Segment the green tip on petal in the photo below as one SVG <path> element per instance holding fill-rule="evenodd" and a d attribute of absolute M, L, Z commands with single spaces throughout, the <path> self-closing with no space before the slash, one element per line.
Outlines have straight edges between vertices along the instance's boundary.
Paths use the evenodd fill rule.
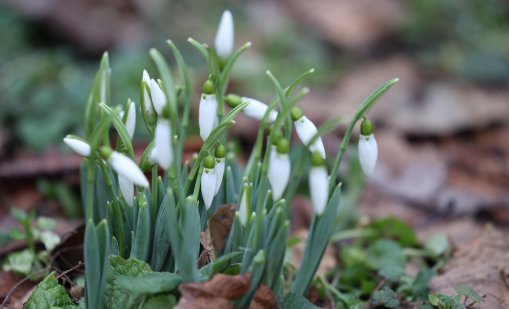
<path fill-rule="evenodd" d="M 106 146 L 103 146 L 99 148 L 99 152 L 102 158 L 105 158 L 103 159 L 108 160 L 113 152 L 113 151 L 110 147 Z"/>
<path fill-rule="evenodd" d="M 202 92 L 205 94 L 209 95 L 214 93 L 215 91 L 215 87 L 213 82 L 210 79 L 206 81 L 205 82 L 203 85 Z"/>
<path fill-rule="evenodd" d="M 285 138 L 280 138 L 278 142 L 277 143 L 277 152 L 281 154 L 286 154 L 288 153 L 290 148 L 290 144 L 289 141 Z"/>
<path fill-rule="evenodd" d="M 215 150 L 214 156 L 217 158 L 224 158 L 226 154 L 226 149 L 221 143 Z"/>
<path fill-rule="evenodd" d="M 303 112 L 298 107 L 294 107 L 293 109 L 292 107 L 291 114 L 292 120 L 295 121 L 299 120 L 303 116 Z"/>
<path fill-rule="evenodd" d="M 318 167 L 319 166 L 323 166 L 324 164 L 324 160 L 322 156 L 319 152 L 314 152 L 311 157 L 311 162 L 312 166 Z"/>
<path fill-rule="evenodd" d="M 368 119 L 364 119 L 361 124 L 361 134 L 365 136 L 368 136 L 372 134 L 373 132 L 373 126 L 372 122 Z"/>
<path fill-rule="evenodd" d="M 271 134 L 274 134 L 274 136 L 272 144 L 275 146 L 277 146 L 280 139 L 283 138 L 283 134 L 278 130 Z"/>
<path fill-rule="evenodd" d="M 208 169 L 213 169 L 215 165 L 215 161 L 213 157 L 209 155 L 209 156 L 206 157 L 203 162 L 204 162 L 204 167 Z"/>
<path fill-rule="evenodd" d="M 166 119 L 169 119 L 170 117 L 170 109 L 168 104 L 167 104 L 163 107 L 162 114 L 161 116 Z"/>
<path fill-rule="evenodd" d="M 237 106 L 241 103 L 241 99 L 238 95 L 232 94 L 230 94 L 226 96 L 225 101 L 229 106 L 233 108 Z"/>

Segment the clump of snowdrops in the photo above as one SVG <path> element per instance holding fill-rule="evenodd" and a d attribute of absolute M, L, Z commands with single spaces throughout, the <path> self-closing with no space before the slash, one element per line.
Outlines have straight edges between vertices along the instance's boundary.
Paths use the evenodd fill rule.
<path fill-rule="evenodd" d="M 349 124 L 337 155 L 327 154 L 321 137 L 340 124 L 340 119 L 334 119 L 317 128 L 297 106 L 299 100 L 310 91 L 299 84 L 315 70 L 308 70 L 285 87 L 270 71 L 265 72 L 274 86 L 275 94 L 273 101 L 262 102 L 256 98 L 227 93 L 231 70 L 238 58 L 252 44 L 246 43 L 235 51 L 233 17 L 227 10 L 223 15 L 212 47 L 192 39 L 188 39 L 208 64 L 208 80 L 200 81 L 201 93 L 199 100 L 194 97 L 194 88 L 183 56 L 172 41 L 167 41 L 178 68 L 173 71 L 158 50 L 150 49 L 150 55 L 157 68 L 156 72 L 143 72 L 140 87 L 140 104 L 128 99 L 124 106 L 114 106 L 110 99 L 110 70 L 107 53 L 103 57 L 86 105 L 84 138 L 68 135 L 64 142 L 84 158 L 82 168 L 82 192 L 87 222 L 84 254 L 85 258 L 86 304 L 88 308 L 101 308 L 105 306 L 104 288 L 108 256 L 113 255 L 146 261 L 154 271 L 172 272 L 180 277 L 181 282 L 206 281 L 215 273 L 228 269 L 230 273 L 251 273 L 250 291 L 236 304 L 241 307 L 249 304 L 258 286 L 267 285 L 280 300 L 288 293 L 305 295 L 311 284 L 332 232 L 340 199 L 341 184 L 338 180 L 338 170 L 354 130 L 360 122 L 359 159 L 364 172 L 369 175 L 374 169 L 377 157 L 377 148 L 372 125 L 365 115 L 380 96 L 396 83 L 398 79 L 389 80 L 366 98 Z M 307 177 L 314 213 L 301 266 L 293 275 L 283 272 L 291 206 L 302 178 Z M 246 165 L 240 166 L 226 134 L 229 129 L 235 130 L 235 118 L 240 112 L 259 121 L 257 138 Z M 184 148 L 190 122 L 190 112 L 193 105 L 199 105 L 198 123 L 203 145 L 191 161 L 182 162 Z M 212 218 L 223 205 L 234 205 L 231 224 L 223 242 L 214 242 L 218 238 L 209 227 Z M 150 136 L 150 141 L 140 160 L 136 160 L 131 141 L 139 114 Z M 203 252 L 200 242 L 203 232 L 209 233 L 214 244 L 205 267 L 197 263 Z M 291 140 L 294 129 L 299 140 Z"/>

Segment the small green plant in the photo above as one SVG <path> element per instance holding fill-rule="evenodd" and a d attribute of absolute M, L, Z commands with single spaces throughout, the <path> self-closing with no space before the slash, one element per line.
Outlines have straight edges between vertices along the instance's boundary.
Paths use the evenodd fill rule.
<path fill-rule="evenodd" d="M 309 70 L 285 86 L 268 70 L 267 75 L 275 90 L 275 98 L 267 104 L 251 97 L 227 93 L 228 83 L 233 66 L 239 57 L 251 44 L 247 43 L 234 52 L 233 16 L 227 11 L 223 14 L 213 48 L 190 38 L 190 42 L 208 63 L 208 78 L 203 82 L 199 105 L 199 127 L 203 145 L 191 161 L 182 162 L 193 102 L 193 87 L 184 58 L 173 42 L 167 42 L 179 69 L 173 71 L 157 49 L 150 50 L 150 55 L 156 66 L 159 79 L 154 79 L 144 70 L 140 86 L 140 114 L 151 139 L 138 165 L 131 142 L 136 121 L 137 105 L 129 98 L 124 106 L 112 106 L 110 98 L 110 70 L 108 56 L 104 55 L 86 105 L 84 138 L 68 135 L 64 142 L 84 158 L 82 169 L 82 193 L 87 223 L 84 246 L 85 266 L 85 302 L 87 308 L 138 308 L 155 300 L 157 292 L 145 291 L 142 286 L 128 283 L 140 280 L 148 286 L 160 286 L 154 282 L 164 282 L 165 293 L 174 293 L 167 301 L 166 305 L 174 304 L 178 293 L 172 291 L 182 284 L 207 281 L 217 273 L 249 274 L 249 287 L 244 295 L 234 302 L 237 307 L 248 307 L 260 286 L 268 287 L 277 299 L 285 303 L 305 303 L 304 298 L 314 281 L 316 272 L 332 234 L 341 196 L 341 183 L 338 178 L 339 168 L 357 124 L 361 122 L 359 152 L 360 164 L 367 176 L 372 172 L 377 158 L 377 148 L 372 125 L 365 115 L 378 99 L 399 80 L 393 79 L 382 85 L 363 102 L 349 124 L 336 157 L 330 160 L 320 137 L 342 123 L 340 118 L 334 119 L 317 128 L 296 105 L 310 90 L 299 85 L 315 70 Z M 303 266 L 290 274 L 284 271 L 291 206 L 302 179 L 306 174 L 314 213 L 302 261 Z M 256 141 L 246 166 L 240 166 L 227 133 L 240 112 L 259 121 Z M 301 143 L 292 143 L 293 128 Z M 229 224 L 222 224 L 221 218 L 230 218 Z M 144 173 L 150 173 L 150 182 Z"/>
<path fill-rule="evenodd" d="M 28 214 L 22 210 L 17 208 L 12 208 L 11 215 L 23 226 L 23 230 L 15 229 L 10 230 L 7 235 L 10 240 L 21 240 L 26 241 L 28 248 L 19 252 L 10 253 L 3 262 L 3 271 L 12 271 L 24 275 L 29 276 L 31 280 L 36 280 L 47 275 L 47 269 L 50 259 L 50 253 L 60 242 L 60 237 L 52 231 L 56 226 L 55 220 L 47 217 L 41 217 L 35 218 L 35 213 L 33 210 Z M 36 243 L 40 241 L 44 244 L 45 250 L 36 251 Z"/>

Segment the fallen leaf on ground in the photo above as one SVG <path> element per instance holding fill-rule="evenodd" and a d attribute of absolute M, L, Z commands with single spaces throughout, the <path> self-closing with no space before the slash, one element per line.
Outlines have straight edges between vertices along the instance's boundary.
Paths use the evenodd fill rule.
<path fill-rule="evenodd" d="M 233 303 L 230 301 L 240 298 L 249 290 L 250 282 L 250 273 L 246 273 L 241 275 L 230 276 L 221 274 L 216 274 L 210 281 L 197 283 L 189 283 L 181 284 L 179 288 L 181 295 L 179 302 L 175 308 L 178 309 L 202 309 L 210 308 L 225 309 L 234 308 Z"/>
<path fill-rule="evenodd" d="M 483 296 L 483 303 L 477 304 L 472 308 L 509 308 L 509 236 L 507 232 L 496 229 L 492 226 L 488 225 L 484 229 L 481 235 L 468 244 L 461 246 L 454 254 L 452 258 L 444 268 L 442 273 L 432 279 L 430 286 L 433 293 L 443 293 L 451 295 L 455 294 L 455 288 L 464 284 L 471 286 L 479 295 Z"/>
<path fill-rule="evenodd" d="M 219 252 L 223 250 L 226 244 L 232 225 L 236 210 L 236 206 L 233 204 L 227 204 L 219 207 L 209 220 L 209 227 L 210 235 L 214 249 Z"/>
<path fill-rule="evenodd" d="M 276 298 L 273 292 L 270 288 L 265 285 L 261 285 L 257 290 L 249 308 L 252 309 L 266 309 L 279 308 Z"/>

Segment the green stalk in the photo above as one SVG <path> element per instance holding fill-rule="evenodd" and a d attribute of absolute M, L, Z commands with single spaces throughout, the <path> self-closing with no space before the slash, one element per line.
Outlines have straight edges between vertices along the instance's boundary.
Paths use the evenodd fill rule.
<path fill-rule="evenodd" d="M 85 211 L 87 223 L 91 219 L 93 223 L 94 221 L 94 214 L 95 180 L 95 166 L 92 158 L 89 158 L 87 164 L 87 185 L 86 200 Z"/>

